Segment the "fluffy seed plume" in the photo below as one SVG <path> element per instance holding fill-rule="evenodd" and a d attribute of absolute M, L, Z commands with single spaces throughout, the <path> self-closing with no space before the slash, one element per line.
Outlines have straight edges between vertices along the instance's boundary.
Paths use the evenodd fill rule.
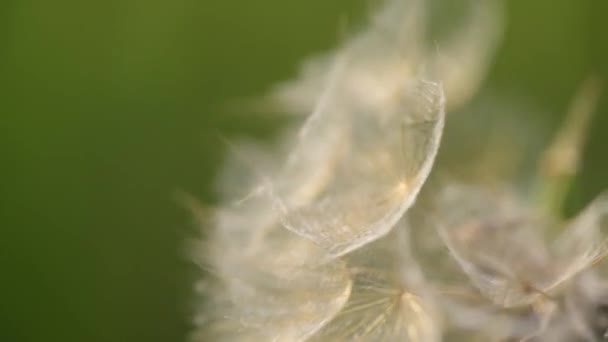
<path fill-rule="evenodd" d="M 195 260 L 206 273 L 197 286 L 200 298 L 192 341 L 407 341 L 418 342 L 516 339 L 548 341 L 598 340 L 608 333 L 608 268 L 601 263 L 608 252 L 608 194 L 599 195 L 588 207 L 569 221 L 558 214 L 570 179 L 577 169 L 586 131 L 599 90 L 597 81 L 589 81 L 576 99 L 562 132 L 543 154 L 539 176 L 523 183 L 530 188 L 508 181 L 498 188 L 472 176 L 467 184 L 448 176 L 430 188 L 427 184 L 443 139 L 447 111 L 464 106 L 477 90 L 501 33 L 499 0 L 460 0 L 464 14 L 445 28 L 435 22 L 437 8 L 448 4 L 422 0 L 385 0 L 365 28 L 340 44 L 335 50 L 307 62 L 298 77 L 277 87 L 271 97 L 293 112 L 304 114 L 299 131 L 286 133 L 279 148 L 260 147 L 253 144 L 232 144 L 233 155 L 222 173 L 219 184 L 223 202 L 205 218 L 203 239 L 192 248 Z M 451 168 L 439 165 L 445 176 Z M 425 204 L 413 206 L 420 196 Z"/>

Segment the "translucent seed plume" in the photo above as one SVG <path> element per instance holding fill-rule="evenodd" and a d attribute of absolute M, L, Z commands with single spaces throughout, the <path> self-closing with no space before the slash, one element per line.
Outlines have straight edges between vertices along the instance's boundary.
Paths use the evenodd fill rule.
<path fill-rule="evenodd" d="M 247 143 L 230 144 L 233 152 L 219 182 L 222 201 L 205 219 L 203 239 L 191 249 L 205 275 L 196 288 L 200 296 L 192 341 L 410 341 L 414 342 L 455 341 L 599 341 L 608 336 L 608 265 L 603 262 L 608 254 L 608 194 L 602 193 L 578 214 L 566 220 L 559 209 L 579 166 L 591 114 L 600 95 L 598 82 L 592 79 L 583 86 L 553 143 L 528 166 L 526 158 L 505 157 L 490 141 L 508 145 L 509 154 L 520 156 L 526 144 L 509 144 L 514 137 L 489 137 L 507 131 L 503 128 L 483 135 L 484 124 L 468 126 L 475 144 L 487 145 L 487 158 L 479 162 L 463 143 L 444 134 L 447 113 L 458 107 L 463 111 L 478 89 L 502 31 L 500 1 L 480 0 L 458 0 L 465 10 L 457 24 L 436 35 L 435 9 L 443 3 L 423 0 L 386 0 L 377 8 L 365 28 L 348 37 L 334 50 L 307 62 L 298 77 L 277 87 L 271 96 L 294 114 L 300 128 L 284 132 L 278 148 Z M 482 179 L 470 171 L 463 182 L 448 164 L 435 164 L 441 143 L 452 148 L 440 151 L 450 157 L 458 147 L 466 151 L 454 158 L 466 170 L 482 169 L 492 175 Z M 497 181 L 502 174 L 515 175 L 519 167 L 529 169 L 539 165 L 541 170 L 531 177 Z M 490 101 L 489 107 L 514 108 Z M 449 120 L 461 120 L 457 114 L 449 115 Z M 524 132 L 539 138 L 532 128 Z"/>

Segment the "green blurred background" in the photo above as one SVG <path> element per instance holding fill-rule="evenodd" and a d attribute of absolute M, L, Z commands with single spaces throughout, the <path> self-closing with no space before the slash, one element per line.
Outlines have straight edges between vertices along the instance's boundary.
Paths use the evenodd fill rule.
<path fill-rule="evenodd" d="M 341 17 L 363 18 L 369 0 L 319 0 L 297 1 L 273 0 L 119 0 L 93 1 L 3 0 L 0 9 L 0 341 L 183 341 L 190 327 L 189 318 L 193 303 L 191 289 L 196 273 L 184 254 L 184 241 L 195 234 L 190 214 L 173 199 L 174 191 L 183 190 L 213 202 L 211 183 L 225 148 L 217 136 L 268 136 L 278 126 L 270 119 L 224 109 L 231 100 L 262 94 L 272 83 L 293 76 L 302 58 L 335 45 Z M 487 87 L 524 98 L 546 111 L 548 130 L 555 128 L 579 82 L 592 71 L 608 80 L 608 2 L 601 0 L 513 0 L 508 2 L 508 30 L 491 71 Z M 608 96 L 602 98 L 578 184 L 577 199 L 586 200 L 608 185 Z"/>

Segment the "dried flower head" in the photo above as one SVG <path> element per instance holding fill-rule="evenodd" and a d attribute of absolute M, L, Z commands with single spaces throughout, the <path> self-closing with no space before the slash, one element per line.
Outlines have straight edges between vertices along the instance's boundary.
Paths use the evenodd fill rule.
<path fill-rule="evenodd" d="M 591 81 L 578 96 L 564 129 L 542 158 L 540 175 L 533 189 L 521 189 L 512 181 L 498 189 L 480 179 L 465 185 L 449 177 L 429 192 L 427 206 L 413 207 L 433 167 L 444 131 L 446 110 L 463 105 L 474 93 L 483 76 L 500 31 L 498 1 L 468 1 L 466 17 L 447 34 L 431 39 L 432 0 L 385 0 L 365 30 L 344 41 L 338 49 L 307 63 L 299 77 L 278 87 L 273 96 L 289 109 L 307 115 L 299 131 L 287 134 L 282 147 L 273 152 L 248 144 L 234 145 L 234 155 L 223 173 L 223 199 L 234 193 L 235 185 L 244 197 L 228 200 L 205 219 L 206 238 L 193 249 L 196 260 L 208 274 L 198 284 L 202 299 L 193 341 L 384 341 L 495 340 L 511 338 L 564 341 L 580 338 L 594 341 L 608 330 L 608 314 L 597 314 L 608 305 L 608 274 L 597 266 L 608 253 L 608 195 L 601 195 L 572 220 L 566 221 L 558 214 L 569 177 L 573 177 L 598 87 Z M 426 220 L 415 219 L 419 212 Z"/>
<path fill-rule="evenodd" d="M 598 285 L 590 292 L 589 279 L 596 279 L 597 267 L 608 253 L 608 196 L 604 193 L 597 197 L 589 206 L 573 219 L 565 220 L 559 214 L 564 190 L 577 165 L 588 120 L 598 93 L 596 81 L 588 81 L 576 98 L 563 128 L 543 155 L 538 181 L 523 184 L 537 184 L 535 192 L 510 183 L 498 188 L 483 183 L 464 185 L 448 181 L 433 200 L 434 212 L 433 224 L 437 225 L 440 237 L 459 269 L 467 276 L 465 280 L 456 276 L 445 277 L 459 272 L 439 264 L 434 267 L 443 273 L 444 294 L 449 294 L 449 306 L 456 325 L 479 333 L 484 331 L 486 337 L 509 337 L 553 341 L 566 341 L 593 336 L 592 330 L 599 330 L 591 317 L 593 298 L 599 300 Z M 554 331 L 558 326 L 563 331 L 569 331 L 561 336 Z"/>

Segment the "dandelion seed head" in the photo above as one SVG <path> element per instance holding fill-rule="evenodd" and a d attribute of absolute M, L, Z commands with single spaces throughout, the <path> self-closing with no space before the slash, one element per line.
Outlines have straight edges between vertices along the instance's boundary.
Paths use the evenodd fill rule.
<path fill-rule="evenodd" d="M 342 341 L 346 340 L 365 341 L 438 341 L 440 334 L 440 322 L 434 303 L 424 287 L 420 271 L 410 252 L 406 226 L 400 223 L 390 234 L 359 249 L 348 255 L 345 259 L 353 279 L 353 285 L 349 299 L 341 311 L 322 329 L 313 337 L 312 341 Z"/>
<path fill-rule="evenodd" d="M 507 179 L 500 187 L 472 176 L 468 185 L 447 176 L 425 198 L 424 206 L 414 206 L 433 169 L 445 128 L 446 112 L 464 105 L 480 86 L 500 32 L 498 1 L 468 1 L 462 22 L 432 42 L 433 5 L 423 0 L 387 0 L 373 15 L 367 28 L 348 37 L 338 48 L 306 63 L 299 77 L 278 87 L 273 94 L 289 109 L 305 114 L 300 129 L 285 133 L 278 148 L 260 147 L 248 143 L 235 145 L 233 158 L 222 172 L 222 205 L 214 211 L 208 240 L 195 247 L 197 263 L 210 274 L 197 287 L 204 299 L 196 319 L 198 328 L 193 340 L 244 341 L 415 341 L 514 339 L 564 342 L 575 338 L 598 339 L 608 331 L 607 316 L 602 314 L 608 293 L 608 275 L 603 261 L 608 252 L 608 198 L 604 193 L 570 221 L 543 207 L 545 199 L 529 188 L 537 179 L 520 184 Z M 564 170 L 577 170 L 583 133 L 577 130 L 557 140 Z M 553 186 L 553 177 L 540 176 L 538 183 Z M 473 133 L 477 143 L 490 134 Z M 467 157 L 472 169 L 481 166 Z M 417 221 L 417 212 L 426 218 Z"/>
<path fill-rule="evenodd" d="M 330 250 L 330 254 L 337 257 L 386 234 L 412 204 L 417 194 L 429 173 L 438 148 L 444 120 L 442 92 L 438 83 L 419 81 L 405 95 L 401 110 L 380 118 L 369 113 L 357 111 L 349 114 L 353 121 L 350 132 L 349 146 L 341 156 L 334 171 L 334 178 L 310 205 L 290 206 L 283 201 L 280 206 L 283 210 L 283 223 L 287 229 L 301 235 Z M 404 183 L 410 184 L 407 188 L 401 187 Z"/>
<path fill-rule="evenodd" d="M 403 1 L 385 1 L 372 17 L 368 27 L 347 40 L 335 51 L 313 58 L 303 65 L 299 78 L 276 87 L 275 98 L 286 107 L 299 112 L 307 113 L 317 101 L 321 87 L 336 55 L 345 54 L 349 56 L 348 72 L 344 76 L 345 81 L 339 89 L 340 96 L 336 96 L 340 107 L 349 106 L 356 108 L 380 108 L 391 106 L 406 80 L 420 78 L 420 71 L 425 69 L 426 75 L 443 81 L 450 99 L 449 104 L 454 107 L 464 104 L 478 89 L 502 33 L 500 1 L 462 1 L 463 5 L 468 11 L 459 26 L 453 27 L 450 34 L 443 37 L 431 37 L 428 31 L 434 20 L 434 1 L 409 0 Z"/>

